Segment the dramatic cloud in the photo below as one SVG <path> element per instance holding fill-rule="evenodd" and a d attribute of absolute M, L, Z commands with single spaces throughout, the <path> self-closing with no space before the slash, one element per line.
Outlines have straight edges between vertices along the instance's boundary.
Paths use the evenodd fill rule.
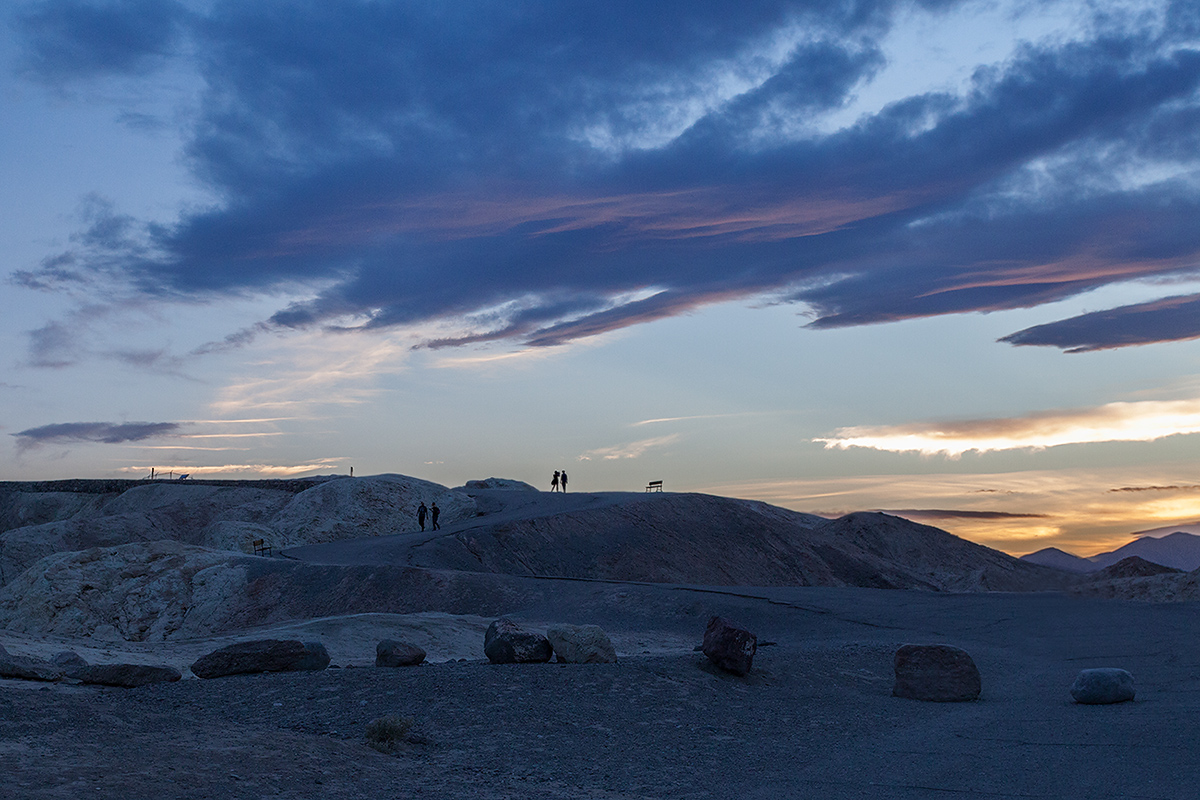
<path fill-rule="evenodd" d="M 156 423 L 142 422 L 120 423 L 96 422 L 53 423 L 12 434 L 18 441 L 18 448 L 25 449 L 47 444 L 61 444 L 85 442 L 112 444 L 131 442 L 178 435 L 181 427 L 178 423 Z"/>
<path fill-rule="evenodd" d="M 892 426 L 864 426 L 839 429 L 834 436 L 813 440 L 825 444 L 826 448 L 864 448 L 894 452 L 917 452 L 928 455 L 939 454 L 955 457 L 969 451 L 985 452 L 1026 448 L 1043 448 L 1069 444 L 1123 441 L 1152 441 L 1169 436 L 1200 432 L 1200 400 L 1183 401 L 1150 401 L 1107 404 L 1093 409 L 1047 412 L 1012 418 L 923 423 Z"/>
<path fill-rule="evenodd" d="M 187 163 L 219 204 L 186 212 L 172 225 L 146 225 L 112 211 L 98 216 L 71 248 L 17 278 L 25 286 L 53 289 L 99 276 L 145 298 L 219 298 L 307 285 L 314 294 L 212 348 L 246 345 L 259 330 L 322 327 L 367 329 L 455 322 L 459 332 L 425 342 L 430 347 L 500 339 L 548 346 L 682 313 L 703 305 L 768 294 L 812 308 L 824 328 L 936 315 L 1035 306 L 1109 284 L 1191 274 L 1200 262 L 1200 49 L 1200 16 L 1192 3 L 1163 1 L 1126 16 L 1102 3 L 1075 35 L 1024 44 L 1007 61 L 978 68 L 965 91 L 904 96 L 844 128 L 824 127 L 887 62 L 884 39 L 908 4 L 887 0 L 796 2 L 629 2 L 410 4 L 359 0 L 215 2 L 200 12 L 170 2 L 47 0 L 25 7 L 18 25 L 30 71 L 56 85 L 106 75 L 135 76 L 168 58 L 197 71 L 206 88 L 187 130 Z M 1020 331 L 1007 340 L 1080 350 L 1197 336 L 1188 304 L 1163 301 Z M 60 330 L 50 323 L 35 335 L 35 364 L 61 365 Z M 929 15 L 964 3 L 932 0 L 919 4 Z"/>

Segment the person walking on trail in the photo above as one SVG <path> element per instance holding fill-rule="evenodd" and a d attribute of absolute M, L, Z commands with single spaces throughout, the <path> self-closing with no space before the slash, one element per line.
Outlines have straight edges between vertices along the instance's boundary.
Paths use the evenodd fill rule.
<path fill-rule="evenodd" d="M 560 472 L 556 470 L 553 474 L 551 486 L 551 491 L 553 492 L 558 491 L 560 479 Z"/>
<path fill-rule="evenodd" d="M 564 469 L 561 473 L 560 478 L 561 491 L 565 493 L 567 490 L 567 484 L 568 478 L 567 474 Z"/>
<path fill-rule="evenodd" d="M 432 505 L 431 510 L 432 530 L 440 530 L 439 517 L 440 511 L 435 501 Z"/>
<path fill-rule="evenodd" d="M 417 511 L 417 516 L 421 531 L 425 531 L 425 523 L 428 510 L 422 500 Z"/>

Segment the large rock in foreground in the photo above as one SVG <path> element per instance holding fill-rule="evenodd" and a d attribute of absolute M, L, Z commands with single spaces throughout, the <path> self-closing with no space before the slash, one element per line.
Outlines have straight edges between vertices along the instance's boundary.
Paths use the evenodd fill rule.
<path fill-rule="evenodd" d="M 377 643 L 375 667 L 385 667 L 389 668 L 418 665 L 424 661 L 427 655 L 426 651 L 419 646 L 406 642 L 386 639 Z"/>
<path fill-rule="evenodd" d="M 329 666 L 330 658 L 324 646 L 318 643 L 305 643 L 295 640 L 256 640 L 236 643 L 207 654 L 191 665 L 192 672 L 200 678 L 211 678 L 239 674 L 292 671 L 319 671 Z"/>
<path fill-rule="evenodd" d="M 179 669 L 169 666 L 159 666 L 140 664 L 105 664 L 87 666 L 73 671 L 71 676 L 86 684 L 133 688 L 155 683 L 172 682 L 182 679 Z"/>
<path fill-rule="evenodd" d="M 934 702 L 949 702 L 972 701 L 978 699 L 981 691 L 981 679 L 979 671 L 969 654 L 958 648 L 947 645 L 921 645 L 905 644 L 896 651 L 894 659 L 895 681 L 893 691 L 894 696 Z"/>
<path fill-rule="evenodd" d="M 549 661 L 553 654 L 553 648 L 545 636 L 524 630 L 514 622 L 506 618 L 500 618 L 493 622 L 485 633 L 484 653 L 493 664 L 518 663 L 543 663 Z"/>
<path fill-rule="evenodd" d="M 722 670 L 738 675 L 745 675 L 750 672 L 757 647 L 757 639 L 754 634 L 718 616 L 712 616 L 707 624 L 702 646 L 703 651 L 710 661 Z"/>
<path fill-rule="evenodd" d="M 612 663 L 617 660 L 615 649 L 609 637 L 601 627 L 594 625 L 579 625 L 558 624 L 548 627 L 546 637 L 552 647 L 558 662 L 567 663 Z"/>
<path fill-rule="evenodd" d="M 1135 696 L 1133 677 L 1127 670 L 1115 668 L 1096 668 L 1082 670 L 1077 677 L 1070 691 L 1075 702 L 1081 704 L 1109 704 L 1132 701 Z"/>
<path fill-rule="evenodd" d="M 15 656 L 9 653 L 0 645 L 0 678 L 12 678 L 25 680 L 58 681 L 64 676 L 64 671 L 53 663 L 41 659 Z"/>

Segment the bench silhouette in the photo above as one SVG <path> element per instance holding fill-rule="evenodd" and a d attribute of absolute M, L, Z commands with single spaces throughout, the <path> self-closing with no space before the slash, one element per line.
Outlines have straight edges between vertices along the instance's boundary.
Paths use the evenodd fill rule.
<path fill-rule="evenodd" d="M 662 492 L 663 482 L 662 480 L 658 480 L 654 481 L 650 481 L 646 487 L 646 492 Z"/>
<path fill-rule="evenodd" d="M 270 545 L 265 543 L 265 539 L 257 539 L 252 542 L 254 550 L 254 554 L 263 556 L 272 554 Z"/>

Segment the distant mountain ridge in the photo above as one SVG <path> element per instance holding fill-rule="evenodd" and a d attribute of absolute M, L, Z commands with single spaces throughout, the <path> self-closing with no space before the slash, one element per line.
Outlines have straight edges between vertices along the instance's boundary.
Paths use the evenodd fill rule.
<path fill-rule="evenodd" d="M 1162 537 L 1143 537 L 1112 551 L 1086 558 L 1073 555 L 1057 548 L 1047 548 L 1020 557 L 1022 561 L 1078 573 L 1089 573 L 1103 569 L 1132 556 L 1136 556 L 1154 564 L 1190 572 L 1200 567 L 1200 536 L 1182 531 L 1177 531 Z"/>

